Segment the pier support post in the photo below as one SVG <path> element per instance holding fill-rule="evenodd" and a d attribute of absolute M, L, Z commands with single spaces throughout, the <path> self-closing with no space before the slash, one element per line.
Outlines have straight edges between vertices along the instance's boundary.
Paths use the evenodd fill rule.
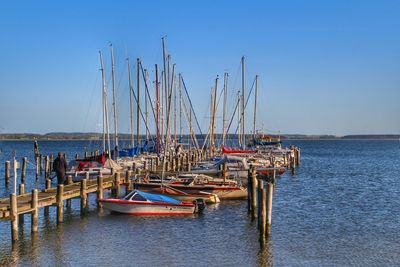
<path fill-rule="evenodd" d="M 10 161 L 6 161 L 5 164 L 5 183 L 7 187 L 9 185 L 10 175 Z"/>
<path fill-rule="evenodd" d="M 21 180 L 22 185 L 23 184 L 25 183 L 26 171 L 27 157 L 23 157 L 22 162 Z"/>
<path fill-rule="evenodd" d="M 101 172 L 99 172 L 99 174 L 97 178 L 97 187 L 98 185 L 97 194 L 97 207 L 100 208 L 102 207 L 101 203 L 98 201 L 103 198 L 103 178 Z"/>
<path fill-rule="evenodd" d="M 51 189 L 51 185 L 52 181 L 50 179 L 46 179 L 45 189 L 48 190 L 46 189 Z"/>
<path fill-rule="evenodd" d="M 49 172 L 50 174 L 53 170 L 54 155 L 52 154 L 50 154 L 49 165 Z"/>
<path fill-rule="evenodd" d="M 222 172 L 224 184 L 226 182 L 228 175 L 228 173 L 227 162 L 224 162 L 222 168 Z"/>
<path fill-rule="evenodd" d="M 36 156 L 35 161 L 35 174 L 37 180 L 39 176 L 39 158 L 40 157 Z"/>
<path fill-rule="evenodd" d="M 49 176 L 49 156 L 46 156 L 45 159 L 45 178 L 48 178 Z"/>
<path fill-rule="evenodd" d="M 260 213 L 259 211 L 260 216 L 259 220 L 260 240 L 261 241 L 265 239 L 266 231 L 266 223 L 267 205 L 266 201 L 267 197 L 266 194 L 266 190 L 264 187 L 264 181 L 260 179 L 259 182 L 260 194 L 259 207 Z"/>
<path fill-rule="evenodd" d="M 248 171 L 248 175 L 247 192 L 247 209 L 249 215 L 251 212 L 251 202 L 252 186 L 252 168 L 253 168 L 251 164 Z"/>
<path fill-rule="evenodd" d="M 18 219 L 17 202 L 17 198 L 16 194 L 10 194 L 10 210 L 11 228 L 11 237 L 13 242 L 17 241 L 18 239 Z"/>
<path fill-rule="evenodd" d="M 68 175 L 67 178 L 67 185 L 69 185 L 73 184 L 73 179 L 72 175 Z M 66 207 L 70 208 L 71 206 L 71 199 L 67 199 L 66 202 Z"/>
<path fill-rule="evenodd" d="M 42 175 L 43 171 L 43 155 L 41 154 L 39 154 L 39 161 L 40 175 Z"/>
<path fill-rule="evenodd" d="M 87 182 L 88 180 L 86 178 L 82 180 L 80 186 L 80 193 L 81 203 L 80 207 L 81 213 L 85 213 L 84 212 L 87 206 Z"/>
<path fill-rule="evenodd" d="M 125 174 L 125 195 L 126 195 L 130 192 L 131 188 L 131 179 L 130 181 L 131 171 L 129 170 L 127 170 Z"/>
<path fill-rule="evenodd" d="M 119 198 L 120 192 L 120 173 L 116 172 L 114 176 L 114 198 Z"/>
<path fill-rule="evenodd" d="M 31 200 L 31 206 L 32 210 L 31 215 L 31 229 L 32 233 L 36 233 L 38 230 L 38 191 L 37 189 L 33 189 L 32 191 Z"/>
<path fill-rule="evenodd" d="M 257 206 L 257 177 L 256 170 L 253 166 L 251 173 L 252 184 L 251 201 L 251 218 L 254 219 L 256 218 Z"/>
<path fill-rule="evenodd" d="M 63 222 L 63 201 L 64 185 L 60 184 L 58 185 L 57 186 L 57 193 L 56 197 L 57 207 L 57 222 L 58 224 Z"/>
<path fill-rule="evenodd" d="M 268 181 L 267 194 L 267 212 L 266 210 L 267 216 L 266 235 L 268 236 L 270 235 L 272 220 L 272 204 L 273 198 L 274 184 L 272 181 Z"/>

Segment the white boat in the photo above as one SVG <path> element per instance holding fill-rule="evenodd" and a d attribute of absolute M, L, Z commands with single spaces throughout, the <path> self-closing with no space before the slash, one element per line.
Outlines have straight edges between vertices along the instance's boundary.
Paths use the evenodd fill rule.
<path fill-rule="evenodd" d="M 99 200 L 105 208 L 115 212 L 134 215 L 176 215 L 191 214 L 202 211 L 205 205 L 203 201 L 200 199 L 193 202 L 185 202 L 172 198 L 157 194 L 153 194 L 136 190 L 134 190 L 122 199 L 115 199 L 111 198 Z"/>

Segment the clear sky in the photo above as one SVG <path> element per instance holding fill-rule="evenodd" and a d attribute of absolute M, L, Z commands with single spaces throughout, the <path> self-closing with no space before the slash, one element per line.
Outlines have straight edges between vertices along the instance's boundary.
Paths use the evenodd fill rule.
<path fill-rule="evenodd" d="M 273 1 L 0 1 L 0 132 L 26 132 L 41 133 L 61 131 L 74 132 L 101 131 L 101 84 L 99 50 L 104 50 L 108 88 L 111 89 L 109 43 L 113 43 L 116 59 L 117 90 L 120 131 L 129 132 L 126 57 L 128 53 L 134 63 L 139 56 L 145 68 L 149 69 L 150 80 L 154 80 L 154 64 L 162 61 L 161 36 L 167 36 L 167 47 L 179 71 L 183 75 L 200 121 L 205 128 L 209 119 L 209 92 L 218 74 L 222 85 L 223 72 L 229 72 L 230 113 L 235 92 L 240 88 L 240 58 L 244 55 L 246 59 L 246 91 L 250 88 L 255 75 L 260 74 L 258 126 L 287 133 L 320 134 L 400 134 L 400 1 L 303 0 Z M 220 128 L 221 115 L 219 111 L 217 121 Z M 252 124 L 247 120 L 249 132 Z M 131 75 L 137 76 L 134 68 Z"/>

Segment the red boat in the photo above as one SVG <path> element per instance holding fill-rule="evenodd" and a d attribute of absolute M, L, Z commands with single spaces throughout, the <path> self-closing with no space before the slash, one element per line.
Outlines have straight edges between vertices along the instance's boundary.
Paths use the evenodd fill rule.
<path fill-rule="evenodd" d="M 226 147 L 222 146 L 222 154 L 242 154 L 257 153 L 257 150 L 246 150 L 232 149 L 224 148 Z"/>

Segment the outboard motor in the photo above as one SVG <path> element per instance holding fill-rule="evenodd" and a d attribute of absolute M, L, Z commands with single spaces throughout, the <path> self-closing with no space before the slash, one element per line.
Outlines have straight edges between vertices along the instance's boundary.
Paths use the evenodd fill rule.
<path fill-rule="evenodd" d="M 193 201 L 194 206 L 195 204 L 195 209 L 194 213 L 199 213 L 203 212 L 203 211 L 205 208 L 205 204 L 204 200 L 200 198 L 201 199 L 197 199 Z"/>

